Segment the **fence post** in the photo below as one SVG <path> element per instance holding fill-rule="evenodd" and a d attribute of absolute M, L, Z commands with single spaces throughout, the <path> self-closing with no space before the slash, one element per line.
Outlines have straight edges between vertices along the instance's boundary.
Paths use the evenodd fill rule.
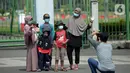
<path fill-rule="evenodd" d="M 36 20 L 36 0 L 33 0 L 32 6 L 33 8 L 32 12 L 33 10 L 33 20 L 37 21 Z"/>
<path fill-rule="evenodd" d="M 108 22 L 108 0 L 104 0 L 104 6 L 105 10 L 104 8 L 104 13 L 105 21 Z"/>
<path fill-rule="evenodd" d="M 130 40 L 130 32 L 129 19 L 129 0 L 125 0 L 125 4 L 126 12 L 126 20 L 127 32 L 127 40 Z"/>
<path fill-rule="evenodd" d="M 34 19 L 34 4 L 33 0 L 31 0 L 31 14 Z"/>
<path fill-rule="evenodd" d="M 70 14 L 72 14 L 72 0 L 69 0 L 69 2 Z"/>
<path fill-rule="evenodd" d="M 91 0 L 91 13 L 92 17 L 96 18 L 95 19 L 93 23 L 93 27 L 91 28 L 94 28 L 98 30 L 99 29 L 98 16 L 98 0 Z"/>
<path fill-rule="evenodd" d="M 25 2 L 26 6 L 26 13 L 28 16 L 29 10 L 29 4 L 28 6 L 29 0 L 26 0 L 26 4 Z"/>
<path fill-rule="evenodd" d="M 12 16 L 11 21 L 10 28 L 10 32 L 12 35 L 12 30 L 13 26 L 14 14 L 15 7 L 14 3 L 15 5 L 15 0 L 12 0 L 12 7 L 11 14 L 12 12 L 11 18 Z"/>

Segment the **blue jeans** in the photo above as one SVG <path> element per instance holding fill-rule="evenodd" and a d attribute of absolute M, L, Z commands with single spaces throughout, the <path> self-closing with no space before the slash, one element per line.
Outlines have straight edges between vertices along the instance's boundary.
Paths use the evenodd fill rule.
<path fill-rule="evenodd" d="M 102 73 L 115 73 L 115 71 L 103 71 L 99 70 L 98 66 L 98 62 L 94 59 L 93 58 L 89 58 L 88 61 L 88 63 L 92 73 L 97 73 L 96 69 Z"/>

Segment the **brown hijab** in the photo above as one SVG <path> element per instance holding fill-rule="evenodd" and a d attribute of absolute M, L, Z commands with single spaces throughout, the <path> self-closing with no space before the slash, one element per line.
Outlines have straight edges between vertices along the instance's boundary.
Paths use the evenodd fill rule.
<path fill-rule="evenodd" d="M 87 26 L 83 19 L 82 20 L 81 16 L 77 18 L 76 18 L 72 16 L 69 20 L 67 25 L 68 29 L 68 32 L 75 36 L 81 36 L 87 28 Z M 79 8 L 74 9 L 80 12 L 78 13 L 81 14 L 81 9 Z"/>

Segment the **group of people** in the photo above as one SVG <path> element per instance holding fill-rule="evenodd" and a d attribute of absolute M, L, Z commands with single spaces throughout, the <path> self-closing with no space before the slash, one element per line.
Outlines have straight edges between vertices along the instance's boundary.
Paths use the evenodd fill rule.
<path fill-rule="evenodd" d="M 26 16 L 25 18 L 25 22 L 24 33 L 25 43 L 27 47 L 26 69 L 27 72 L 33 71 L 33 72 L 45 70 L 45 71 L 49 71 L 51 69 L 52 53 L 53 49 L 52 51 L 53 46 L 55 49 L 55 66 L 54 70 L 56 73 L 59 69 L 58 68 L 59 59 L 61 64 L 60 66 L 60 70 L 62 71 L 73 70 L 77 70 L 79 69 L 80 57 L 80 49 L 82 45 L 82 36 L 84 32 L 85 32 L 92 27 L 93 20 L 92 19 L 88 25 L 87 25 L 81 17 L 81 10 L 80 8 L 76 8 L 73 13 L 72 18 L 71 16 L 67 24 L 66 25 L 61 21 L 60 21 L 54 26 L 56 27 L 55 32 L 53 25 L 49 23 L 50 19 L 50 18 L 49 14 L 44 14 L 43 16 L 44 24 L 40 25 L 40 28 L 38 27 L 36 22 L 35 22 L 31 16 Z M 90 36 L 89 34 L 88 39 L 90 42 L 94 47 L 97 53 L 98 61 L 94 60 L 93 58 L 89 58 L 88 61 L 88 63 L 92 72 L 93 73 L 97 73 L 96 69 L 100 71 L 102 73 L 115 73 L 115 66 L 112 61 L 112 47 L 111 45 L 107 43 L 108 35 L 107 33 L 100 33 L 96 31 L 94 31 Z M 65 54 L 67 51 L 67 54 L 70 66 L 67 68 L 64 67 L 64 60 Z M 75 50 L 75 64 L 73 64 L 73 50 Z M 93 37 L 95 34 L 98 38 L 98 40 L 94 40 Z"/>

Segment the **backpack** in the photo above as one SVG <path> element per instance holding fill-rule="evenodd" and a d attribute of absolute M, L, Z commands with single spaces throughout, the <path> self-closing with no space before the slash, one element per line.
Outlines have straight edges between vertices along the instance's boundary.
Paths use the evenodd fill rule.
<path fill-rule="evenodd" d="M 43 35 L 40 35 L 38 41 L 39 39 L 37 46 L 45 50 L 47 50 L 51 48 L 52 48 L 51 38 L 49 36 L 45 38 Z"/>

